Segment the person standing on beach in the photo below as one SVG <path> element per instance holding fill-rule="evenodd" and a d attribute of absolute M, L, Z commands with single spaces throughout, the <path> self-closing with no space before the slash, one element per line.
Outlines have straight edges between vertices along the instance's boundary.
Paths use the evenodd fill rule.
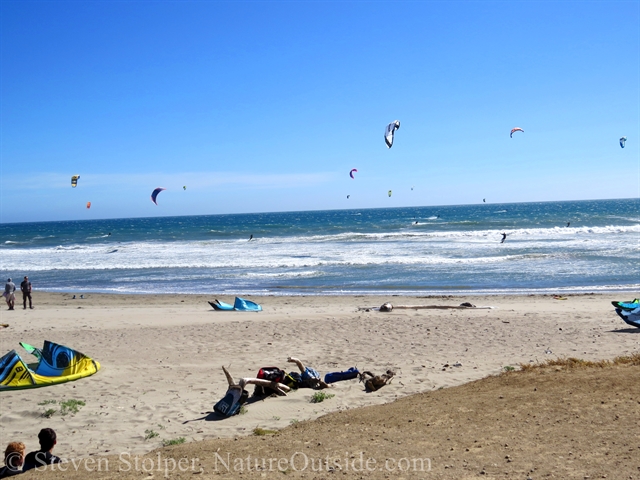
<path fill-rule="evenodd" d="M 32 287 L 31 283 L 26 275 L 21 283 L 21 290 L 23 297 L 23 309 L 26 309 L 27 299 L 29 300 L 29 309 L 33 309 L 31 293 Z"/>
<path fill-rule="evenodd" d="M 16 288 L 14 283 L 13 283 L 11 278 L 8 278 L 7 282 L 5 285 L 5 290 L 3 296 L 5 296 L 6 302 L 10 310 L 14 310 L 15 298 L 15 293 Z"/>

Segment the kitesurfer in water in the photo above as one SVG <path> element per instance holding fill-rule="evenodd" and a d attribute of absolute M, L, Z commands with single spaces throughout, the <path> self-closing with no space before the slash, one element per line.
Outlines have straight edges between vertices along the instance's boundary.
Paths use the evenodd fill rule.
<path fill-rule="evenodd" d="M 567 227 L 571 226 L 570 225 L 570 222 L 567 222 L 566 228 Z"/>
<path fill-rule="evenodd" d="M 251 233 L 249 240 L 247 241 L 251 241 L 253 239 L 253 235 Z"/>
<path fill-rule="evenodd" d="M 506 241 L 507 233 L 502 233 L 502 238 L 500 243 L 504 243 L 505 239 Z"/>

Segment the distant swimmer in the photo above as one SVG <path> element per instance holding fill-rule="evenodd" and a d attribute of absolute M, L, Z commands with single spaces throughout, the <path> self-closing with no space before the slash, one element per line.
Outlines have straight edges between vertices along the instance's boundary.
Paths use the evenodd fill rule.
<path fill-rule="evenodd" d="M 420 223 L 417 221 L 414 222 L 415 226 L 416 225 Z"/>
<path fill-rule="evenodd" d="M 507 233 L 502 233 L 502 238 L 500 243 L 504 243 L 505 239 L 506 241 Z"/>
<path fill-rule="evenodd" d="M 111 232 L 110 232 L 106 235 L 111 236 Z"/>
<path fill-rule="evenodd" d="M 247 241 L 251 241 L 253 239 L 253 235 L 251 233 L 249 240 Z"/>

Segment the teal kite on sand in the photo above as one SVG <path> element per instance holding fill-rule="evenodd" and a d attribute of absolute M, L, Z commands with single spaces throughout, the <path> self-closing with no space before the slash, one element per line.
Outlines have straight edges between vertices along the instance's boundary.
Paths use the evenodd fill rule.
<path fill-rule="evenodd" d="M 257 312 L 262 311 L 262 307 L 258 304 L 254 302 L 237 297 L 235 299 L 234 305 L 227 304 L 216 299 L 214 302 L 208 302 L 215 310 L 220 311 L 252 311 Z"/>
<path fill-rule="evenodd" d="M 612 304 L 615 308 L 616 313 L 621 317 L 624 322 L 630 325 L 635 327 L 640 328 L 640 299 L 635 299 L 631 302 L 624 302 L 612 301 Z"/>

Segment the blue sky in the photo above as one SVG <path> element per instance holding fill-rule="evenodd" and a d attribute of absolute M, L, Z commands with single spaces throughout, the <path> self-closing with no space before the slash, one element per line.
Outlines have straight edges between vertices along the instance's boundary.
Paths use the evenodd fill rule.
<path fill-rule="evenodd" d="M 1 140 L 0 221 L 4 222 L 479 203 L 569 200 L 640 196 L 640 2 L 352 1 L 348 2 L 204 1 L 1 1 Z M 387 149 L 382 138 L 386 124 L 396 119 L 402 121 L 392 149 Z M 158 185 L 167 188 L 153 205 L 148 196 Z M 81 175 L 77 189 L 69 186 L 72 174 Z M 510 129 L 517 126 L 526 130 L 509 138 Z M 625 150 L 617 144 L 622 134 L 628 138 Z M 355 181 L 347 176 L 351 168 L 359 169 Z"/>

